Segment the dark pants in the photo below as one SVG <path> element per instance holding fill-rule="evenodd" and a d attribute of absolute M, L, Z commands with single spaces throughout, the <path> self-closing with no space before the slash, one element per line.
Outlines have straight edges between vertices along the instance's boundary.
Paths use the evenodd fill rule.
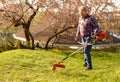
<path fill-rule="evenodd" d="M 90 51 L 91 51 L 92 45 L 87 45 L 89 46 L 83 46 L 84 59 L 84 64 L 86 64 L 88 68 L 92 68 L 92 63 Z M 89 37 L 83 37 L 82 40 L 83 43 L 87 43 L 85 42 L 90 43 L 91 42 L 91 38 Z"/>

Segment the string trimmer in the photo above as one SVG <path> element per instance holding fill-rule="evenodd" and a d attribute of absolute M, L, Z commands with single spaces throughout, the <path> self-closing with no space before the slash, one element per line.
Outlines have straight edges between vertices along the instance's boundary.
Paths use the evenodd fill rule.
<path fill-rule="evenodd" d="M 65 66 L 66 65 L 62 64 L 61 63 L 71 56 L 77 52 L 82 49 L 82 47 L 80 48 L 69 55 L 68 55 L 58 62 L 56 63 L 53 62 L 52 65 L 52 70 L 55 71 L 56 69 L 56 67 L 65 68 Z"/>
<path fill-rule="evenodd" d="M 56 69 L 56 67 L 65 68 L 65 66 L 66 65 L 62 64 L 61 63 L 71 56 L 77 52 L 82 49 L 82 47 L 80 48 L 69 55 L 68 55 L 64 58 L 58 62 L 56 63 L 52 63 L 52 70 L 55 71 Z M 100 32 L 99 32 L 97 36 L 95 37 L 97 38 L 93 38 L 90 44 L 89 42 L 87 45 L 91 45 L 95 44 L 95 42 L 96 40 L 101 41 L 106 38 L 106 33 L 102 31 Z M 85 47 L 86 43 L 82 43 L 78 41 L 78 44 L 84 45 Z"/>
<path fill-rule="evenodd" d="M 52 70 L 55 71 L 56 69 L 56 67 L 65 68 L 65 66 L 66 65 L 62 64 L 61 63 L 74 54 L 82 49 L 84 47 L 80 47 L 80 48 L 69 55 L 68 55 L 58 62 L 56 63 L 53 62 L 52 65 Z M 77 42 L 80 44 L 85 45 L 85 44 L 80 43 L 82 42 Z M 93 45 L 89 43 L 88 45 Z"/>

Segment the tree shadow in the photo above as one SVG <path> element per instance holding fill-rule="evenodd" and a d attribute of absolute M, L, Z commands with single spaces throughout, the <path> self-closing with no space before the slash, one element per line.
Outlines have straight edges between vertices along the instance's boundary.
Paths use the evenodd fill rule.
<path fill-rule="evenodd" d="M 79 72 L 75 73 L 77 72 L 73 73 L 74 72 L 68 72 L 66 73 L 64 72 L 60 73 L 66 76 L 67 77 L 71 77 L 75 78 L 79 77 L 77 78 L 82 77 L 90 77 L 88 75 L 84 74 L 83 74 Z"/>

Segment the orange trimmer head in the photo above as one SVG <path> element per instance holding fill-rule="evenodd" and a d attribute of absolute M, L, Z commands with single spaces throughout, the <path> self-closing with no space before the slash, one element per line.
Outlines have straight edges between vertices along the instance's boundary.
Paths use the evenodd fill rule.
<path fill-rule="evenodd" d="M 69 55 L 68 55 L 65 57 L 60 61 L 56 63 L 52 63 L 52 71 L 55 71 L 56 69 L 56 67 L 65 68 L 65 65 L 61 64 L 61 62 L 65 61 L 65 60 L 80 50 L 84 48 L 82 47 L 80 48 Z"/>
<path fill-rule="evenodd" d="M 59 62 L 57 63 L 52 63 L 52 71 L 55 71 L 56 69 L 56 67 L 65 68 L 65 65 L 64 65 Z"/>

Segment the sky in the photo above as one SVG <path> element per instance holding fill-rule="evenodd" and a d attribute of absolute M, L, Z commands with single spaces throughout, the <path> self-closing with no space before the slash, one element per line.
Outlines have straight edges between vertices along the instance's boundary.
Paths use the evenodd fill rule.
<path fill-rule="evenodd" d="M 115 2 L 116 6 L 118 6 L 120 10 L 120 0 L 113 0 L 111 1 Z M 34 0 L 27 0 L 31 2 L 32 1 Z M 1 0 L 0 0 L 0 4 L 2 2 L 1 1 Z M 1 6 L 3 5 L 1 4 L 0 5 Z"/>
<path fill-rule="evenodd" d="M 120 0 L 112 0 L 114 3 L 116 1 L 115 5 L 116 3 L 117 7 L 118 5 L 120 9 Z M 27 0 L 30 1 L 34 1 L 32 0 Z"/>
<path fill-rule="evenodd" d="M 113 0 L 111 1 L 115 2 L 115 3 L 120 9 L 120 0 Z M 27 1 L 31 1 L 33 0 L 29 0 Z"/>
<path fill-rule="evenodd" d="M 120 0 L 114 0 L 112 1 L 116 1 L 115 3 L 120 9 Z"/>

